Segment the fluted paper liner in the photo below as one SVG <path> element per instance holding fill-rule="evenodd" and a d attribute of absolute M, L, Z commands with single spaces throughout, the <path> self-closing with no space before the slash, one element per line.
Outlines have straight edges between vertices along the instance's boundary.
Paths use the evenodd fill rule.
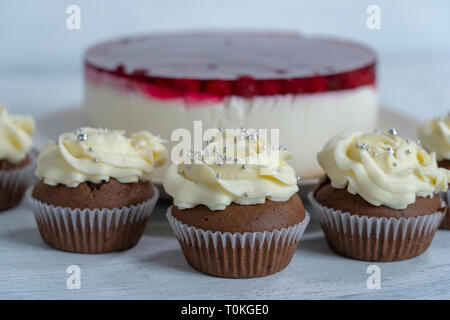
<path fill-rule="evenodd" d="M 153 185 L 154 191 L 154 195 L 148 200 L 139 204 L 127 207 L 108 209 L 73 209 L 65 207 L 50 205 L 35 199 L 31 196 L 32 188 L 28 189 L 28 195 L 31 200 L 33 206 L 33 210 L 40 233 L 44 241 L 51 246 L 61 250 L 80 253 L 101 253 L 117 251 L 127 249 L 135 246 L 141 237 L 151 214 L 159 197 L 159 191 Z"/>
<path fill-rule="evenodd" d="M 220 277 L 243 278 L 268 276 L 285 268 L 289 263 L 310 220 L 310 214 L 306 211 L 304 220 L 297 224 L 280 230 L 257 232 L 234 233 L 205 230 L 184 224 L 171 215 L 172 205 L 165 214 L 179 242 L 187 262 L 195 269 L 204 273 Z"/>
<path fill-rule="evenodd" d="M 440 195 L 441 199 L 447 204 L 447 209 L 446 213 L 445 213 L 441 223 L 440 226 L 441 229 L 445 229 L 450 230 L 450 212 L 449 214 L 450 209 L 448 205 L 449 205 L 450 201 L 450 189 L 449 189 L 445 192 L 441 192 Z"/>
<path fill-rule="evenodd" d="M 445 212 L 439 211 L 432 214 L 415 217 L 404 218 L 406 217 L 394 218 L 360 216 L 339 210 L 335 210 L 322 205 L 316 201 L 311 191 L 308 195 L 309 201 L 320 216 L 322 228 L 325 234 L 328 243 L 331 249 L 337 253 L 351 258 L 369 261 L 394 261 L 410 259 L 424 252 L 429 246 Z M 446 209 L 444 203 L 442 209 Z"/>
<path fill-rule="evenodd" d="M 30 163 L 23 167 L 11 170 L 0 170 L 0 211 L 8 209 L 13 207 L 17 205 L 21 200 L 27 189 L 30 182 L 30 178 L 32 174 L 34 167 L 34 157 L 30 155 Z"/>

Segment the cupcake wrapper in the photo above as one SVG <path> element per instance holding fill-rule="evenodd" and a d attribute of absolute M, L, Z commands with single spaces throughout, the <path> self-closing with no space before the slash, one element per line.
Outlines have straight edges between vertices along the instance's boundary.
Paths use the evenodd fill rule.
<path fill-rule="evenodd" d="M 0 171 L 0 211 L 5 210 L 11 208 L 15 206 L 20 202 L 28 187 L 30 183 L 30 178 L 32 175 L 34 168 L 34 157 L 30 156 L 31 160 L 29 164 L 22 168 L 14 169 L 15 170 Z"/>
<path fill-rule="evenodd" d="M 165 214 L 179 242 L 187 262 L 195 269 L 204 273 L 220 277 L 243 278 L 266 276 L 278 272 L 288 265 L 310 220 L 308 211 L 304 220 L 298 224 L 279 230 L 260 232 L 233 233 L 205 230 L 184 224 L 171 215 L 172 205 Z"/>
<path fill-rule="evenodd" d="M 438 211 L 432 214 L 423 216 L 404 218 L 405 217 L 395 218 L 359 216 L 348 212 L 344 212 L 326 207 L 317 202 L 312 192 L 308 194 L 309 201 L 320 216 L 322 228 L 325 234 L 328 243 L 331 249 L 337 253 L 351 258 L 368 261 L 392 261 L 405 260 L 416 256 L 422 253 L 428 248 L 439 225 L 445 211 Z M 444 203 L 442 208 L 446 210 Z"/>
<path fill-rule="evenodd" d="M 450 230 L 450 212 L 449 214 L 450 208 L 447 208 L 447 210 L 445 214 L 439 227 L 441 228 L 439 229 L 445 229 Z M 449 189 L 445 192 L 441 192 L 440 195 L 441 199 L 448 205 L 450 202 L 450 189 Z"/>
<path fill-rule="evenodd" d="M 61 250 L 80 253 L 101 253 L 117 251 L 127 249 L 136 245 L 143 233 L 146 225 L 159 197 L 159 191 L 153 186 L 155 192 L 152 198 L 137 205 L 132 205 L 127 207 L 108 209 L 73 209 L 65 207 L 49 205 L 33 198 L 31 195 L 32 188 L 28 191 L 33 210 L 40 233 L 44 241 L 51 246 Z"/>

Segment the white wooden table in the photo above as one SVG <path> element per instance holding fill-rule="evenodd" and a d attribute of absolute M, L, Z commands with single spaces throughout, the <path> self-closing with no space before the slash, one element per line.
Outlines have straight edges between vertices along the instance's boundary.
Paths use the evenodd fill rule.
<path fill-rule="evenodd" d="M 429 250 L 422 255 L 409 261 L 385 263 L 377 263 L 381 271 L 381 289 L 368 289 L 366 283 L 368 277 L 367 268 L 371 263 L 347 259 L 334 254 L 328 247 L 317 222 L 312 224 L 296 252 L 290 265 L 282 271 L 269 277 L 250 279 L 222 279 L 198 273 L 187 264 L 168 224 L 165 220 L 164 213 L 167 203 L 161 202 L 154 213 L 143 237 L 135 248 L 122 252 L 106 254 L 77 254 L 58 251 L 45 244 L 40 237 L 31 211 L 26 204 L 0 215 L 0 299 L 39 299 L 317 299 L 327 298 L 336 299 L 387 299 L 450 298 L 450 231 L 439 231 Z M 81 268 L 81 289 L 67 289 L 66 282 L 69 274 L 65 271 L 72 264 Z"/>
<path fill-rule="evenodd" d="M 236 280 L 216 278 L 196 272 L 188 266 L 164 216 L 167 203 L 161 202 L 157 207 L 142 239 L 135 248 L 123 252 L 97 255 L 75 254 L 58 251 L 48 246 L 41 240 L 30 208 L 24 203 L 15 209 L 0 213 L 0 298 L 61 299 L 182 299 L 318 299 L 322 298 L 387 299 L 450 298 L 450 231 L 438 231 L 430 248 L 423 255 L 408 261 L 377 264 L 381 271 L 381 289 L 368 289 L 366 283 L 369 276 L 366 271 L 370 263 L 343 258 L 330 251 L 319 227 L 316 223 L 311 224 L 290 265 L 279 273 L 265 278 Z M 450 60 L 446 57 L 431 58 L 398 58 L 380 61 L 380 90 L 382 102 L 421 121 L 429 117 L 444 113 L 450 106 Z M 17 113 L 30 112 L 37 118 L 68 105 L 79 103 L 82 99 L 82 84 L 80 76 L 39 74 L 22 75 L 12 74 L 0 74 L 0 101 L 4 101 Z M 81 289 L 68 290 L 65 283 L 69 275 L 65 272 L 69 265 L 78 265 L 81 269 Z"/>

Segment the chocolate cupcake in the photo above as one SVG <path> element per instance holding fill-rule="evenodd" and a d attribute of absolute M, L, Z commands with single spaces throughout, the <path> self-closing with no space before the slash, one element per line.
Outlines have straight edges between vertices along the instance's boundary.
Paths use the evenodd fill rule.
<path fill-rule="evenodd" d="M 35 125 L 33 119 L 29 116 L 13 116 L 9 115 L 5 107 L 0 105 L 0 211 L 14 207 L 20 202 L 27 188 L 33 169 L 33 158 L 30 152 L 32 148 L 32 136 L 35 130 Z"/>
<path fill-rule="evenodd" d="M 450 170 L 450 118 L 448 114 L 446 116 L 442 116 L 437 118 L 431 119 L 422 124 L 419 130 L 419 136 L 425 149 L 429 152 L 435 152 L 439 167 Z M 441 223 L 440 228 L 443 229 L 450 229 L 450 213 L 448 209 Z M 441 197 L 448 205 L 450 202 L 450 193 L 448 191 L 440 193 Z"/>
<path fill-rule="evenodd" d="M 173 205 L 168 209 L 167 217 L 179 242 L 187 262 L 195 269 L 204 273 L 221 277 L 242 278 L 266 276 L 278 272 L 288 265 L 299 243 L 301 237 L 309 221 L 309 215 L 305 210 L 302 202 L 298 195 L 297 178 L 293 169 L 286 162 L 292 155 L 284 148 L 271 150 L 264 139 L 253 132 L 243 129 L 222 131 L 208 141 L 204 149 L 194 152 L 191 158 L 180 164 L 174 164 L 167 170 L 164 181 L 164 188 L 174 199 Z"/>
<path fill-rule="evenodd" d="M 130 138 L 126 137 L 123 131 L 102 129 L 82 128 L 74 132 L 60 135 L 57 143 L 49 142 L 38 155 L 36 175 L 41 181 L 36 184 L 32 190 L 32 198 L 35 216 L 40 233 L 44 241 L 57 249 L 81 253 L 100 253 L 122 250 L 135 246 L 140 239 L 159 196 L 158 191 L 152 184 L 150 178 L 155 167 L 163 164 L 167 153 L 162 140 L 146 131 L 133 133 Z"/>
<path fill-rule="evenodd" d="M 447 170 L 438 168 L 434 153 L 429 154 L 415 141 L 401 139 L 394 128 L 386 132 L 367 133 L 359 132 L 341 134 L 330 140 L 318 155 L 318 161 L 326 173 L 309 197 L 311 202 L 321 217 L 321 224 L 330 248 L 337 253 L 351 258 L 369 261 L 393 261 L 409 259 L 423 253 L 429 246 L 445 212 L 446 206 L 435 193 L 446 190 L 450 175 Z"/>

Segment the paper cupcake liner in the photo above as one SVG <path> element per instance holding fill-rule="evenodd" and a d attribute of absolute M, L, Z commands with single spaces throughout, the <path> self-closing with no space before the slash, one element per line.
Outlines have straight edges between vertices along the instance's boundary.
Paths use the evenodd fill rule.
<path fill-rule="evenodd" d="M 30 177 L 32 176 L 34 168 L 34 157 L 30 155 L 31 162 L 24 167 L 11 170 L 0 170 L 0 211 L 5 210 L 11 208 L 15 206 L 20 202 L 28 187 L 30 183 Z"/>
<path fill-rule="evenodd" d="M 135 246 L 141 237 L 151 214 L 156 204 L 159 197 L 159 191 L 154 187 L 154 194 L 152 198 L 139 204 L 127 207 L 108 209 L 73 209 L 65 207 L 50 205 L 35 199 L 31 196 L 32 188 L 28 190 L 38 228 L 44 241 L 53 247 L 61 250 L 80 253 L 103 253 L 117 251 L 127 249 Z"/>
<path fill-rule="evenodd" d="M 449 214 L 450 209 L 448 206 L 450 202 L 450 189 L 445 192 L 441 192 L 440 195 L 441 199 L 447 204 L 447 210 L 445 214 L 439 227 L 441 229 L 445 229 L 450 230 L 450 212 Z"/>
<path fill-rule="evenodd" d="M 316 211 L 320 215 L 321 225 L 330 248 L 337 253 L 351 258 L 368 261 L 394 261 L 410 259 L 424 252 L 429 246 L 445 212 L 439 211 L 432 214 L 415 217 L 403 218 L 405 217 L 395 218 L 359 216 L 348 212 L 344 212 L 326 207 L 316 201 L 312 192 L 308 194 L 309 200 Z"/>
<path fill-rule="evenodd" d="M 269 275 L 278 272 L 288 265 L 310 220 L 308 211 L 304 220 L 298 224 L 279 230 L 260 232 L 233 233 L 205 230 L 184 224 L 171 215 L 172 205 L 165 214 L 178 240 L 187 261 L 194 269 L 207 274 L 222 277 L 239 278 L 260 277 Z"/>

